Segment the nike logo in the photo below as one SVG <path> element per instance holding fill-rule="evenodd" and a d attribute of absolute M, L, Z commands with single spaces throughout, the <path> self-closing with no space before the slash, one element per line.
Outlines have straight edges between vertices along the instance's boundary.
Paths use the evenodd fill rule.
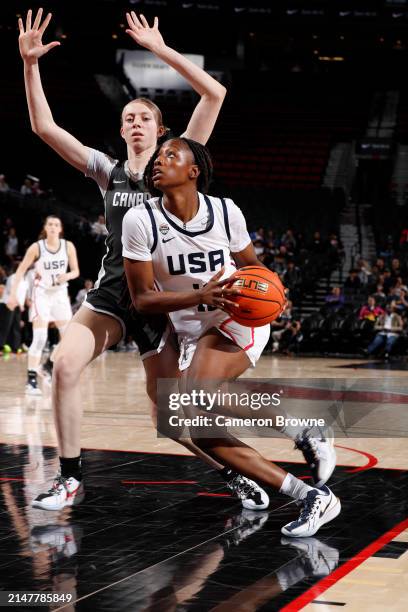
<path fill-rule="evenodd" d="M 176 237 L 171 237 L 167 239 L 162 239 L 162 243 L 164 243 L 168 242 Z"/>
<path fill-rule="evenodd" d="M 115 180 L 114 178 L 113 183 L 117 184 L 120 183 L 124 183 L 127 181 L 123 180 Z"/>

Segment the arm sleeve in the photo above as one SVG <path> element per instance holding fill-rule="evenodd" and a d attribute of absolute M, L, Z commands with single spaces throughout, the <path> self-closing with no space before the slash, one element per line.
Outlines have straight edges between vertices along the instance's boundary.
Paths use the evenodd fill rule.
<path fill-rule="evenodd" d="M 138 261 L 152 261 L 151 251 L 151 247 L 153 243 L 153 238 L 151 228 L 149 232 L 147 224 L 150 222 L 144 219 L 143 211 L 139 211 L 135 209 L 130 209 L 125 215 L 123 219 L 122 234 L 122 243 L 123 247 L 122 252 L 123 257 Z"/>
<path fill-rule="evenodd" d="M 231 200 L 226 200 L 229 222 L 231 239 L 230 237 L 230 248 L 232 253 L 237 253 L 246 248 L 251 241 L 251 239 L 247 230 L 246 221 L 240 208 Z"/>
<path fill-rule="evenodd" d="M 103 195 L 105 195 L 109 182 L 110 175 L 117 162 L 118 161 L 95 149 L 91 148 L 88 160 L 87 169 L 85 175 L 87 177 L 93 178 L 97 183 Z"/>

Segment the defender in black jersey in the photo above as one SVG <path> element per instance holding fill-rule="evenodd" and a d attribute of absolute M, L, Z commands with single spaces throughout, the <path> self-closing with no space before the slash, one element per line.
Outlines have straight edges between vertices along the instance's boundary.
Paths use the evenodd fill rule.
<path fill-rule="evenodd" d="M 97 150 L 91 149 L 88 162 L 86 174 L 97 182 L 104 199 L 106 224 L 108 235 L 105 242 L 106 246 L 106 254 L 103 258 L 97 281 L 93 289 L 87 294 L 84 306 L 96 312 L 109 314 L 121 323 L 123 335 L 130 333 L 138 346 L 140 354 L 143 359 L 153 355 L 162 349 L 168 335 L 168 318 L 164 315 L 149 317 L 140 315 L 136 318 L 130 318 L 128 309 L 121 305 L 121 298 L 124 287 L 122 245 L 121 237 L 123 216 L 130 208 L 141 205 L 150 198 L 150 194 L 145 188 L 143 179 L 131 174 L 128 161 L 122 162 L 113 159 Z"/>
<path fill-rule="evenodd" d="M 123 108 L 121 134 L 127 145 L 128 159 L 123 165 L 87 147 L 55 123 L 43 90 L 38 63 L 39 58 L 60 43 L 55 41 L 43 46 L 42 37 L 51 17 L 49 13 L 41 25 L 42 9 L 38 10 L 33 24 L 31 9 L 27 14 L 25 26 L 19 18 L 19 46 L 24 65 L 24 76 L 32 129 L 65 160 L 83 173 L 96 179 L 104 195 L 108 230 L 107 249 L 95 289 L 74 317 L 60 346 L 54 366 L 53 385 L 53 399 L 60 460 L 60 472 L 49 491 L 36 498 L 32 505 L 44 509 L 56 510 L 80 502 L 84 495 L 81 468 L 80 428 L 82 416 L 79 385 L 80 375 L 88 363 L 121 339 L 126 325 L 126 313 L 118 304 L 123 270 L 121 260 L 121 226 L 124 213 L 148 195 L 141 181 L 145 167 L 156 149 L 158 139 L 166 133 L 160 110 L 151 100 L 137 99 L 130 102 Z M 137 43 L 149 50 L 184 77 L 200 96 L 184 135 L 206 144 L 212 131 L 226 92 L 225 88 L 196 65 L 166 45 L 159 31 L 157 17 L 152 28 L 143 16 L 137 17 L 134 12 L 126 15 L 129 28 L 125 30 Z M 144 358 L 147 392 L 152 403 L 155 407 L 157 378 L 177 375 L 162 369 L 166 352 L 164 318 L 158 318 L 153 325 L 145 321 L 137 324 L 140 349 Z M 231 483 L 233 491 L 242 498 L 244 506 L 263 510 L 268 504 L 268 496 L 257 485 L 226 469 L 200 451 L 190 442 L 184 440 L 184 445 L 204 459 Z"/>

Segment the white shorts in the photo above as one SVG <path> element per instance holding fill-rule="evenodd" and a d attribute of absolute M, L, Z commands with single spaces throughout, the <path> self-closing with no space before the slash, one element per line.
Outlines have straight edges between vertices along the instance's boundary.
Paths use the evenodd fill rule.
<path fill-rule="evenodd" d="M 199 338 L 207 331 L 212 328 L 218 329 L 223 335 L 231 340 L 245 352 L 249 360 L 252 367 L 255 367 L 256 363 L 260 357 L 269 339 L 270 333 L 270 324 L 260 327 L 252 328 L 244 326 L 236 322 L 227 315 L 221 311 L 215 311 L 214 316 L 209 318 L 202 330 L 200 336 L 196 337 L 186 334 L 178 334 L 178 339 L 180 348 L 179 369 L 182 371 L 189 367 L 193 358 Z"/>
<path fill-rule="evenodd" d="M 46 322 L 59 321 L 69 321 L 72 317 L 72 310 L 67 289 L 64 287 L 60 289 L 44 289 L 40 287 L 34 287 L 32 297 L 32 303 L 29 315 L 31 322 L 40 319 Z"/>

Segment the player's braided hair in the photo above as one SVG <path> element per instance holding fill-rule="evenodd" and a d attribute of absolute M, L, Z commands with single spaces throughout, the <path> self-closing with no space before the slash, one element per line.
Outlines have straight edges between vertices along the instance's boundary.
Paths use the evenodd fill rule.
<path fill-rule="evenodd" d="M 198 166 L 200 173 L 197 179 L 197 189 L 203 193 L 207 193 L 211 182 L 212 176 L 213 166 L 211 157 L 207 147 L 196 141 L 183 137 L 174 138 L 174 139 L 183 141 L 189 148 L 193 154 L 194 158 L 194 163 Z M 161 193 L 158 190 L 154 188 L 152 177 L 153 167 L 159 151 L 160 147 L 158 147 L 146 166 L 144 174 L 144 181 L 146 186 L 152 195 L 157 195 Z"/>

